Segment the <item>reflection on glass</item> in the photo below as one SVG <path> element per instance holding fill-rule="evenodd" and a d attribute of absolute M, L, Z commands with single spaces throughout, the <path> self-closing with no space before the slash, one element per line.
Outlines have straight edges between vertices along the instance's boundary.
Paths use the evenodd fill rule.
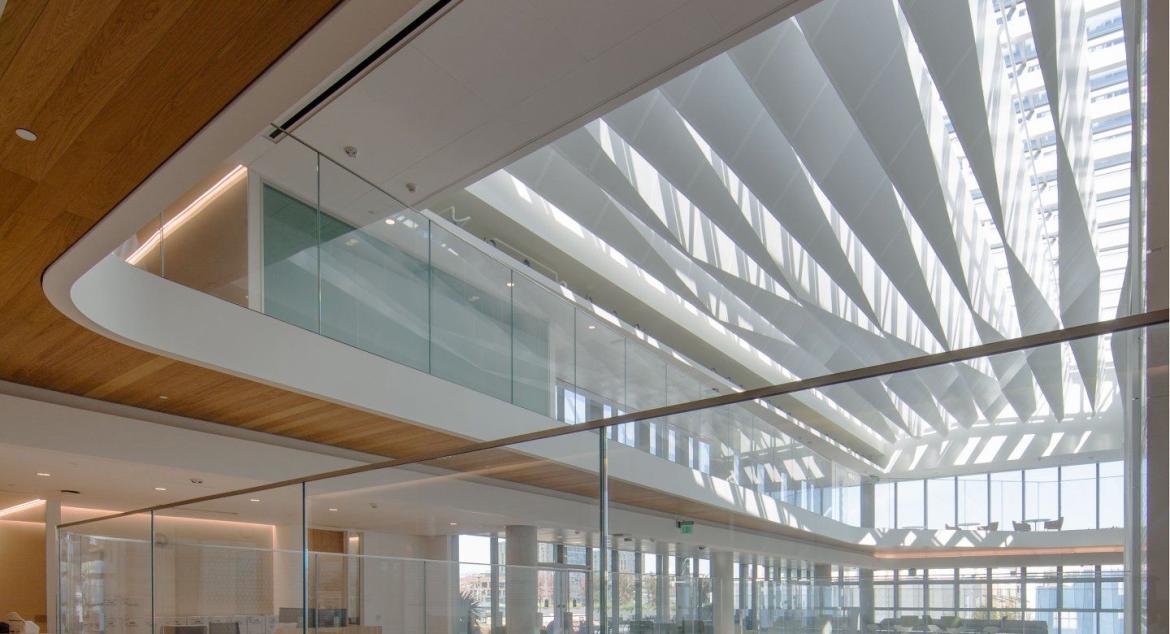
<path fill-rule="evenodd" d="M 1114 462 L 1102 463 L 1099 466 L 1099 490 L 1098 527 L 1103 528 L 1125 527 L 1124 510 L 1125 491 L 1124 486 L 1124 471 L 1123 464 L 1119 461 Z"/>
<path fill-rule="evenodd" d="M 1097 464 L 1089 464 L 1064 466 L 1060 468 L 1060 497 L 1061 515 L 1064 521 L 1063 528 L 1072 530 L 1097 528 Z"/>
<path fill-rule="evenodd" d="M 323 157 L 320 163 L 320 302 L 321 334 L 402 364 L 425 371 L 429 369 L 428 346 L 429 324 L 427 244 L 424 219 L 416 212 L 406 209 L 391 197 Z"/>
<path fill-rule="evenodd" d="M 59 631 L 68 634 L 91 634 L 97 632 L 115 631 L 127 634 L 148 634 L 152 631 L 151 622 L 152 573 L 151 568 L 151 527 L 149 514 L 138 514 L 115 519 L 99 520 L 73 527 L 61 529 L 58 533 L 58 548 L 61 570 L 59 589 L 61 600 Z"/>
<path fill-rule="evenodd" d="M 897 500 L 897 528 L 924 528 L 924 482 L 920 480 L 898 482 L 896 490 Z"/>
<path fill-rule="evenodd" d="M 431 372 L 435 375 L 506 401 L 512 401 L 512 272 L 502 264 L 480 252 L 442 227 L 432 223 L 430 241 L 431 265 Z"/>
<path fill-rule="evenodd" d="M 1014 523 L 1020 523 L 1022 519 L 1023 506 L 1022 485 L 1022 475 L 1020 471 L 994 472 L 990 477 L 990 521 L 999 523 L 1000 528 L 1004 530 L 1014 527 Z"/>
<path fill-rule="evenodd" d="M 956 483 L 954 478 L 934 478 L 926 481 L 927 493 L 926 501 L 928 514 L 926 526 L 932 529 L 942 529 L 956 524 L 955 496 L 956 490 Z"/>
<path fill-rule="evenodd" d="M 574 422 L 558 415 L 558 386 L 576 386 L 576 366 L 574 346 L 574 308 L 548 289 L 527 277 L 514 275 L 512 291 L 513 307 L 512 319 L 513 361 L 513 402 L 526 409 L 568 422 Z"/>
<path fill-rule="evenodd" d="M 223 634 L 237 634 L 234 630 L 246 631 L 250 624 L 286 634 L 294 634 L 303 618 L 303 563 L 304 533 L 300 484 L 276 489 L 165 509 L 154 513 L 153 598 L 155 621 L 161 628 L 195 625 L 222 623 Z M 172 634 L 185 634 L 181 629 Z"/>
<path fill-rule="evenodd" d="M 988 477 L 985 473 L 976 475 L 964 475 L 958 476 L 956 481 L 960 502 L 958 506 L 958 525 L 962 528 L 971 528 L 986 525 L 988 518 Z"/>

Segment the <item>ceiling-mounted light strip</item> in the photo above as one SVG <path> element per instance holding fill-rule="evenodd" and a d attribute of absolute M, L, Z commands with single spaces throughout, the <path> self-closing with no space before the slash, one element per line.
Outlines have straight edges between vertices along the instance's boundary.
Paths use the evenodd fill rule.
<path fill-rule="evenodd" d="M 27 509 L 32 508 L 45 503 L 45 499 L 34 499 L 29 501 L 9 507 L 0 510 L 0 517 L 11 515 Z"/>
<path fill-rule="evenodd" d="M 158 246 L 166 232 L 176 230 L 201 211 L 227 189 L 234 185 L 247 174 L 247 168 L 242 165 L 238 165 L 227 174 L 199 196 L 172 218 L 167 221 L 125 259 L 130 264 L 137 265 L 147 254 Z"/>

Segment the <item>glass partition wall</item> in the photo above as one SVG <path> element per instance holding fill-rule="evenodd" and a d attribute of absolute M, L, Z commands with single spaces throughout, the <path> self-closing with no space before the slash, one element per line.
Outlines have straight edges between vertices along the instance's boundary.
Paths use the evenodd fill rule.
<path fill-rule="evenodd" d="M 750 401 L 695 409 L 651 410 L 610 422 L 599 420 L 466 447 L 427 459 L 380 464 L 62 526 L 58 534 L 62 565 L 60 617 L 66 634 L 280 634 L 326 630 L 329 634 L 687 632 L 924 632 L 932 625 L 949 632 L 1100 633 L 1128 631 L 1124 607 L 1132 591 L 1122 556 L 1127 543 L 1117 525 L 1143 516 L 1139 507 L 1113 513 L 1111 437 L 1125 422 L 1102 409 L 1083 433 L 1075 422 L 987 420 L 963 432 L 1005 452 L 971 459 L 985 473 L 943 476 L 936 471 L 959 468 L 965 439 L 955 430 L 917 460 L 927 478 L 901 479 L 843 468 L 801 443 L 770 444 L 744 413 Z M 1022 526 L 995 525 L 995 481 L 1018 486 L 1011 500 Z M 1035 464 L 992 470 L 992 459 L 1010 463 L 1032 455 L 1014 450 L 1031 433 L 1041 448 Z M 1097 337 L 1101 346 L 1166 330 L 1163 326 Z M 1031 514 L 1064 514 L 1068 526 L 1023 526 Z M 1106 381 L 1141 381 L 1141 371 L 1109 371 Z M 982 364 L 982 358 L 900 375 Z M 769 399 L 780 412 L 795 393 Z M 881 504 L 895 523 L 883 527 Z M 709 446 L 677 438 L 710 438 Z M 1094 460 L 1076 462 L 1078 450 Z"/>

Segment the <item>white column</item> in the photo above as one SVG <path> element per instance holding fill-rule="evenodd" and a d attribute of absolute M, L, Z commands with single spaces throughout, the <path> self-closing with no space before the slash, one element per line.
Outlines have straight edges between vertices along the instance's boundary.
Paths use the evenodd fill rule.
<path fill-rule="evenodd" d="M 658 542 L 656 546 L 656 574 L 655 607 L 656 611 L 655 620 L 658 625 L 662 625 L 671 622 L 671 617 L 669 607 L 670 602 L 669 551 L 668 544 Z"/>
<path fill-rule="evenodd" d="M 859 573 L 859 626 L 875 622 L 874 603 L 874 573 L 872 568 L 860 568 Z M 873 529 L 875 523 L 875 484 L 872 480 L 861 484 L 861 526 Z"/>
<path fill-rule="evenodd" d="M 713 625 L 714 634 L 734 634 L 734 604 L 733 553 L 725 551 L 713 551 L 711 561 L 712 605 Z"/>
<path fill-rule="evenodd" d="M 424 537 L 426 566 L 424 587 L 425 591 L 425 631 L 429 634 L 450 634 L 455 631 L 456 625 L 467 616 L 461 613 L 462 607 L 459 600 L 458 581 L 459 576 L 458 537 L 446 535 Z"/>
<path fill-rule="evenodd" d="M 303 561 L 301 551 L 303 547 L 303 527 L 299 524 L 283 524 L 276 526 L 273 532 L 274 539 L 273 566 L 273 613 L 276 614 L 282 608 L 302 608 L 304 603 L 303 588 Z M 169 614 L 168 610 L 160 609 L 158 614 Z"/>
<path fill-rule="evenodd" d="M 506 527 L 506 540 L 505 551 L 507 567 L 505 571 L 505 623 L 507 634 L 536 634 L 540 627 L 537 618 L 537 573 L 535 568 L 538 556 L 537 527 L 513 525 Z"/>
<path fill-rule="evenodd" d="M 675 588 L 676 621 L 680 623 L 687 620 L 694 620 L 695 614 L 691 600 L 691 587 L 694 582 L 690 564 L 690 557 L 680 551 L 675 556 L 676 583 Z"/>
<path fill-rule="evenodd" d="M 1134 2 L 1122 4 L 1137 7 L 1136 12 L 1146 11 L 1147 114 L 1146 127 L 1148 176 L 1146 180 L 1146 310 L 1167 309 L 1170 272 L 1168 266 L 1168 220 L 1166 211 L 1170 198 L 1166 175 L 1170 165 L 1170 145 L 1167 132 L 1170 118 L 1170 8 L 1165 2 Z M 1170 631 L 1170 553 L 1167 549 L 1170 527 L 1167 482 L 1170 477 L 1170 439 L 1167 432 L 1168 398 L 1166 371 L 1168 346 L 1165 325 L 1146 330 L 1147 397 L 1145 425 L 1145 455 L 1148 466 L 1145 485 L 1147 497 L 1144 543 L 1147 549 L 1146 602 L 1145 609 L 1149 632 Z M 1136 631 L 1141 604 L 1133 600 L 1141 594 L 1128 589 L 1141 587 L 1132 582 L 1126 589 L 1127 611 L 1125 616 L 1127 627 Z M 1127 560 L 1131 582 L 1140 580 L 1133 570 L 1140 561 L 1139 555 Z M 1131 187 L 1132 200 L 1139 201 L 1140 183 Z M 1140 101 L 1131 93 L 1131 104 L 1136 105 Z M 1127 28 L 1127 39 L 1137 29 Z M 1142 135 L 1134 133 L 1135 144 Z M 1130 55 L 1130 59 L 1137 61 L 1138 55 Z"/>
<path fill-rule="evenodd" d="M 61 570 L 60 569 L 59 552 L 56 527 L 61 521 L 61 507 L 60 500 L 50 499 L 44 503 L 45 539 L 46 620 L 46 634 L 55 634 L 58 630 L 58 595 Z"/>

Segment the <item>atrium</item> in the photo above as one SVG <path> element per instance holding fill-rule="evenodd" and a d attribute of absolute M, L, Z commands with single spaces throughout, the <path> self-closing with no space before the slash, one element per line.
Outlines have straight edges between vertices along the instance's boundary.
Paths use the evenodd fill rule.
<path fill-rule="evenodd" d="M 1170 631 L 1170 485 L 1167 399 L 1168 7 L 1144 0 L 850 0 L 547 2 L 531 0 L 269 1 L 0 0 L 0 256 L 11 271 L 0 305 L 0 609 L 13 633 L 85 634 L 1110 634 Z"/>

